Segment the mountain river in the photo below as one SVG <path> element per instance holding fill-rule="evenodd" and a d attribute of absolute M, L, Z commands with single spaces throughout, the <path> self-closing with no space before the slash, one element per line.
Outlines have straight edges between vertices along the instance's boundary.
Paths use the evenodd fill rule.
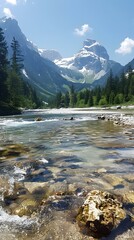
<path fill-rule="evenodd" d="M 103 113 L 103 111 L 91 110 L 62 109 L 54 110 L 47 110 L 25 111 L 22 115 L 16 116 L 0 117 L 0 239 L 5 240 L 9 237 L 10 240 L 73 240 L 95 239 L 93 237 L 84 235 L 80 230 L 75 219 L 79 208 L 82 204 L 88 192 L 95 189 L 107 191 L 122 196 L 120 197 L 129 195 L 131 199 L 134 188 L 134 128 L 114 125 L 112 121 L 108 121 L 98 120 L 98 115 Z M 128 214 L 127 222 L 125 222 L 125 226 L 121 225 L 117 230 L 113 230 L 109 236 L 101 239 L 134 239 L 133 222 L 129 220 L 131 215 L 134 220 L 134 204 L 133 200 L 124 206 Z M 120 109 L 117 114 L 123 114 Z M 114 110 L 109 113 L 114 116 Z M 129 238 L 125 237 L 129 235 Z"/>

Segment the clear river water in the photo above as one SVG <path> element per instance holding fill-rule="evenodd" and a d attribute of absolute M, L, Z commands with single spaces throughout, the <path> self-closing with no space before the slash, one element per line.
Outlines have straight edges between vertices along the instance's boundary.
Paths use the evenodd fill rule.
<path fill-rule="evenodd" d="M 90 190 L 96 189 L 108 191 L 122 196 L 134 190 L 133 180 L 134 168 L 134 129 L 122 127 L 124 126 L 114 125 L 112 121 L 106 121 L 98 120 L 98 115 L 104 112 L 84 110 L 38 110 L 36 111 L 25 111 L 22 115 L 5 117 L 0 117 L 0 227 L 0 239 L 4 240 L 8 238 L 18 240 L 27 240 L 31 239 L 45 240 L 49 239 L 58 240 L 79 240 L 90 239 L 90 237 L 85 236 L 80 233 L 75 219 L 79 206 L 83 203 L 83 199 Z M 25 215 L 17 214 L 18 208 L 25 199 L 36 200 L 36 209 Z M 103 239 L 124 239 L 119 237 L 119 231 L 110 236 Z M 132 227 L 128 220 L 128 225 L 124 232 Z M 128 209 L 133 215 L 132 207 Z M 41 121 L 36 121 L 38 117 Z M 111 115 L 116 113 L 110 112 Z M 72 116 L 74 120 L 70 120 Z"/>

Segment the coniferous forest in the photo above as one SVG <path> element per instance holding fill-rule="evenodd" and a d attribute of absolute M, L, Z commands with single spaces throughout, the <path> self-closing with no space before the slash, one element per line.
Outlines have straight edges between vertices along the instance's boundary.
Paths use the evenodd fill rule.
<path fill-rule="evenodd" d="M 12 51 L 12 55 L 10 59 L 8 57 L 8 49 L 6 41 L 4 35 L 3 31 L 0 27 L 0 115 L 16 114 L 20 112 L 19 108 L 38 108 L 40 105 L 40 101 L 37 96 L 35 90 L 31 88 L 31 86 L 22 79 L 22 76 L 21 71 L 23 67 L 23 56 L 21 53 L 21 51 L 19 43 L 14 37 L 12 40 L 11 47 Z"/>
<path fill-rule="evenodd" d="M 108 78 L 105 86 L 103 87 L 98 86 L 95 88 L 91 90 L 92 89 L 85 89 L 78 92 L 76 92 L 73 86 L 70 89 L 70 91 L 68 91 L 64 94 L 63 95 L 60 91 L 56 96 L 55 101 L 51 102 L 51 106 L 59 108 L 60 107 L 82 107 L 103 106 L 117 105 L 124 104 L 133 104 L 134 102 L 134 73 L 130 67 L 127 74 L 121 73 L 123 74 L 119 77 L 113 77 L 112 71 L 110 74 L 109 78 Z"/>

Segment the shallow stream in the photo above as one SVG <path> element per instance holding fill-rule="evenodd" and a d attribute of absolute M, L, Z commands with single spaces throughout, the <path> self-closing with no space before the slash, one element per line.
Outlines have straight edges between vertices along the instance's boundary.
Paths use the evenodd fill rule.
<path fill-rule="evenodd" d="M 94 189 L 105 190 L 123 196 L 123 195 L 134 191 L 133 177 L 134 169 L 134 129 L 130 127 L 128 128 L 114 125 L 112 121 L 106 121 L 98 120 L 98 113 L 93 111 L 73 111 L 69 112 L 42 110 L 40 111 L 27 111 L 23 114 L 19 116 L 5 117 L 0 117 L 0 215 L 0 239 L 4 240 L 8 237 L 12 240 L 32 239 L 45 240 L 49 239 L 58 240 L 79 240 L 90 239 L 89 236 L 83 235 L 80 232 L 75 219 L 78 210 L 88 192 Z M 36 201 L 36 206 L 34 210 L 25 215 L 17 214 L 19 205 L 22 205 L 22 199 Z M 133 226 L 129 223 L 129 217 L 125 228 L 113 233 L 104 239 L 119 239 L 120 233 L 122 234 Z M 128 206 L 127 210 L 133 215 L 133 206 Z M 40 121 L 35 120 L 40 117 Z M 72 116 L 74 120 L 70 120 Z M 14 195 L 15 188 L 17 189 Z"/>

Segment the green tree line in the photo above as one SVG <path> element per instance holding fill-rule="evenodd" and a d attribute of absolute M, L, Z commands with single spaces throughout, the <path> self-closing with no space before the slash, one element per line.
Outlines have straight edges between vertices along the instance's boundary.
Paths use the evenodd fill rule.
<path fill-rule="evenodd" d="M 119 77 L 113 77 L 112 71 L 110 74 L 109 78 L 108 78 L 105 86 L 103 87 L 98 86 L 95 88 L 91 90 L 92 89 L 85 89 L 81 91 L 77 92 L 75 90 L 73 86 L 64 94 L 60 92 L 57 94 L 55 99 L 51 105 L 53 107 L 58 107 L 56 108 L 63 107 L 84 107 L 101 106 L 112 105 L 125 104 L 130 103 L 128 104 L 134 103 L 134 73 L 130 67 L 127 74 L 121 73 L 123 74 Z"/>
<path fill-rule="evenodd" d="M 12 40 L 11 47 L 12 51 L 12 55 L 10 59 L 8 59 L 8 50 L 7 43 L 4 36 L 3 30 L 0 27 L 0 109 L 4 106 L 12 106 L 16 108 L 21 108 L 19 107 L 26 108 L 24 107 L 31 108 L 36 108 L 40 106 L 40 101 L 37 96 L 35 91 L 28 83 L 24 82 L 22 75 L 23 63 L 23 56 L 21 53 L 21 51 L 19 43 L 14 37 Z"/>

